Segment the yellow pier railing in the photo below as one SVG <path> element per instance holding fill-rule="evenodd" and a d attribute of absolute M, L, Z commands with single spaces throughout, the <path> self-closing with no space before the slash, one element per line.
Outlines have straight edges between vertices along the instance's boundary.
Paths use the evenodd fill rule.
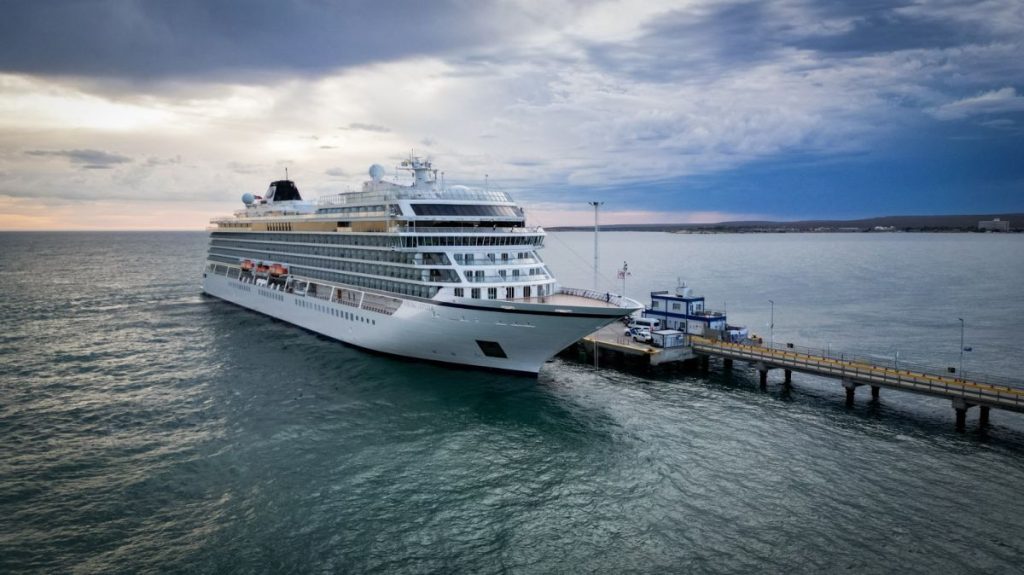
<path fill-rule="evenodd" d="M 762 374 L 762 383 L 768 369 L 777 368 L 843 380 L 849 390 L 858 385 L 869 385 L 876 388 L 881 386 L 954 399 L 955 405 L 958 400 L 967 407 L 974 405 L 1024 412 L 1024 385 L 1008 380 L 994 382 L 994 378 L 972 378 L 954 377 L 921 371 L 901 369 L 896 365 L 890 367 L 858 358 L 836 357 L 832 354 L 818 355 L 789 348 L 770 347 L 754 344 L 735 343 L 690 336 L 693 353 L 752 363 Z"/>

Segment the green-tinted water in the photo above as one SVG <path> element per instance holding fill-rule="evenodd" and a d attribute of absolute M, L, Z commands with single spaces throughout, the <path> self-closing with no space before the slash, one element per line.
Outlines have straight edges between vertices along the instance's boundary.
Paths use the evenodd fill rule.
<path fill-rule="evenodd" d="M 1016 494 L 1024 480 L 1024 418 L 996 411 L 988 435 L 953 433 L 951 408 L 943 401 L 883 392 L 881 404 L 844 409 L 838 384 L 797 375 L 794 391 L 758 392 L 754 373 L 739 365 L 731 377 L 666 376 L 651 379 L 555 360 L 534 380 L 399 361 L 364 353 L 199 294 L 198 282 L 206 243 L 204 234 L 110 234 L 3 234 L 0 255 L 0 378 L 0 571 L 377 572 L 908 572 L 1012 572 L 1024 558 L 1024 504 Z M 737 321 L 765 333 L 769 299 L 776 301 L 776 340 L 890 353 L 897 347 L 908 360 L 942 364 L 958 360 L 959 321 L 967 319 L 968 367 L 1016 376 L 1024 313 L 1024 237 L 959 235 L 727 236 L 605 234 L 601 248 L 609 271 L 630 260 L 629 294 L 671 288 L 681 275 Z M 564 284 L 589 286 L 589 234 L 551 234 L 544 257 Z"/>

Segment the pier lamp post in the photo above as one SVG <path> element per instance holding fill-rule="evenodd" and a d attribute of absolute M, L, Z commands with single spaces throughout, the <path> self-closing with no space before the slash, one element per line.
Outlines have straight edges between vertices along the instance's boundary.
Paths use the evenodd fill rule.
<path fill-rule="evenodd" d="M 774 337 L 773 339 L 774 323 L 774 301 L 769 298 L 769 302 L 771 306 L 771 317 L 769 326 L 770 328 L 770 346 L 768 347 L 773 347 L 773 343 Z"/>
<path fill-rule="evenodd" d="M 593 288 L 595 292 L 599 291 L 598 282 L 599 273 L 598 268 L 599 264 L 598 247 L 599 219 L 598 221 L 599 207 L 605 202 L 591 201 L 587 203 L 594 207 L 594 265 L 593 263 L 594 273 Z"/>
<path fill-rule="evenodd" d="M 963 373 L 964 353 L 965 350 L 964 345 L 964 322 L 963 318 L 957 318 L 961 324 L 960 337 L 960 361 L 959 372 L 960 378 L 962 381 L 964 377 Z"/>

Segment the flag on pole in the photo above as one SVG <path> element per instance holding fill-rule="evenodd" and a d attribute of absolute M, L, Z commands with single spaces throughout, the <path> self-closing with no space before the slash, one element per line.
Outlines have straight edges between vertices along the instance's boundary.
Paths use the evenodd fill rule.
<path fill-rule="evenodd" d="M 628 270 L 628 264 L 624 260 L 624 264 L 622 269 L 618 270 L 617 275 L 618 279 L 624 279 L 631 276 Z"/>

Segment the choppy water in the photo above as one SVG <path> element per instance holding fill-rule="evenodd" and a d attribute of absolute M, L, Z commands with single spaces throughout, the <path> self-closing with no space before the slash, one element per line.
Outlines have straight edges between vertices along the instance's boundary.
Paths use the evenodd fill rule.
<path fill-rule="evenodd" d="M 827 572 L 1008 573 L 1024 566 L 1024 417 L 995 411 L 989 433 L 956 434 L 948 402 L 883 392 L 882 402 L 844 409 L 838 385 L 797 374 L 794 390 L 757 391 L 756 374 L 739 365 L 731 377 L 681 374 L 648 379 L 556 360 L 535 380 L 429 366 L 370 355 L 199 294 L 198 279 L 205 248 L 204 234 L 0 234 L 0 572 L 682 572 Z M 959 316 L 967 321 L 968 368 L 1017 376 L 1024 336 L 1024 236 L 858 235 L 673 236 L 664 234 L 606 234 L 601 245 L 606 262 L 630 261 L 629 292 L 636 297 L 684 276 L 735 319 L 765 333 L 769 298 L 775 301 L 776 340 L 889 352 L 944 365 L 958 360 Z M 553 233 L 544 255 L 566 285 L 589 285 L 590 235 Z"/>

